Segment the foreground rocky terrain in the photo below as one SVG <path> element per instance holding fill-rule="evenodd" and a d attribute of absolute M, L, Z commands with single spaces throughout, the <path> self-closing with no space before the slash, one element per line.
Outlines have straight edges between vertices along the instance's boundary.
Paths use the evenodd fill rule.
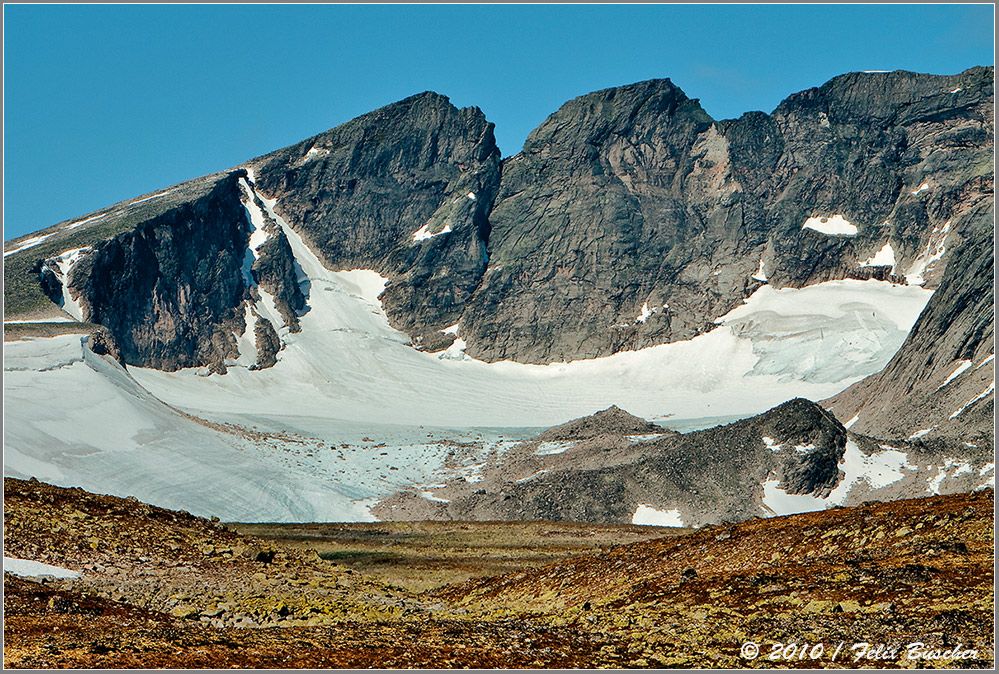
<path fill-rule="evenodd" d="M 303 547 L 246 537 L 217 522 L 122 499 L 5 478 L 4 556 L 43 562 L 80 572 L 79 578 L 26 578 L 4 573 L 4 660 L 7 667 L 364 667 L 841 666 L 993 666 L 993 490 L 848 508 L 701 529 L 692 533 L 608 548 L 549 565 L 412 592 L 326 560 Z M 809 645 L 806 655 L 770 660 L 776 643 Z M 745 657 L 744 642 L 759 644 L 759 659 Z M 919 641 L 927 646 L 909 660 L 908 644 Z M 872 645 L 861 659 L 861 641 Z"/>

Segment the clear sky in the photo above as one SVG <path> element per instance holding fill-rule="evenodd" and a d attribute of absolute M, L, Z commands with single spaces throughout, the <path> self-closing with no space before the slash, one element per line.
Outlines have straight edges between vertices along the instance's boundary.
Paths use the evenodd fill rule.
<path fill-rule="evenodd" d="M 4 5 L 4 240 L 10 239 L 122 200 L 222 169 L 311 136 L 378 107 L 429 89 L 446 95 L 459 107 L 477 105 L 495 125 L 498 143 L 505 157 L 518 152 L 528 133 L 567 100 L 598 89 L 667 76 L 719 120 L 751 110 L 772 111 L 784 97 L 848 71 L 902 69 L 946 75 L 994 62 L 993 5 L 695 5 L 464 5 L 299 6 L 221 5 Z"/>

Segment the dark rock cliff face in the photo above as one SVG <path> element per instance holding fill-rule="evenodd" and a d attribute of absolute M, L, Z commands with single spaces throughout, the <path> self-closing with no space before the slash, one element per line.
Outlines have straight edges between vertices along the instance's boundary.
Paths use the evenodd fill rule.
<path fill-rule="evenodd" d="M 491 214 L 490 263 L 481 286 L 461 321 L 460 335 L 468 342 L 468 353 L 480 359 L 544 362 L 601 355 L 694 336 L 760 286 L 759 270 L 773 286 L 800 286 L 844 277 L 901 279 L 927 248 L 954 244 L 965 233 L 956 224 L 991 182 L 993 86 L 991 68 L 976 68 L 951 77 L 896 73 L 852 73 L 786 99 L 772 115 L 751 112 L 737 120 L 715 122 L 668 80 L 657 80 L 593 93 L 568 103 L 529 136 L 523 152 L 505 162 L 500 190 Z M 833 236 L 802 227 L 810 217 L 831 218 L 840 215 L 858 228 L 856 236 Z M 896 268 L 860 266 L 890 242 L 896 257 Z M 946 259 L 928 266 L 923 275 L 927 287 L 936 287 Z M 956 223 L 949 232 L 939 233 L 951 219 Z"/>
<path fill-rule="evenodd" d="M 206 194 L 167 210 L 110 239 L 97 243 L 74 264 L 66 281 L 71 295 L 80 303 L 85 320 L 105 326 L 116 339 L 123 362 L 167 370 L 206 365 L 217 371 L 225 371 L 225 360 L 237 357 L 234 333 L 243 333 L 246 328 L 242 305 L 250 297 L 243 269 L 249 238 L 249 225 L 237 182 L 246 174 L 235 172 L 220 178 Z M 292 270 L 291 253 L 286 240 L 274 239 L 261 270 L 262 281 L 268 281 L 284 304 L 301 307 L 301 295 Z"/>
<path fill-rule="evenodd" d="M 979 220 L 974 226 L 967 227 L 967 237 L 953 253 L 943 280 L 902 346 L 884 370 L 861 381 L 823 403 L 842 420 L 856 419 L 850 429 L 875 437 L 894 440 L 912 438 L 923 443 L 943 442 L 951 446 L 967 443 L 989 451 L 994 445 L 994 393 L 988 393 L 994 385 L 995 365 L 988 357 L 994 354 L 994 237 L 992 229 L 995 202 L 985 197 L 969 217 Z"/>
<path fill-rule="evenodd" d="M 567 103 L 532 133 L 521 153 L 501 163 L 491 125 L 477 108 L 456 109 L 443 95 L 425 93 L 402 100 L 294 145 L 245 163 L 247 172 L 202 179 L 197 190 L 175 189 L 99 213 L 81 232 L 115 232 L 111 239 L 85 241 L 92 248 L 63 280 L 49 258 L 22 262 L 31 250 L 10 257 L 11 283 L 32 277 L 22 305 L 35 307 L 44 293 L 60 303 L 65 282 L 92 320 L 110 327 L 127 362 L 169 369 L 210 364 L 220 371 L 235 354 L 234 333 L 245 334 L 243 302 L 256 302 L 262 290 L 272 294 L 284 324 L 261 329 L 261 367 L 274 359 L 283 326 L 294 333 L 306 304 L 286 237 L 258 197 L 276 198 L 276 209 L 331 269 L 373 269 L 390 279 L 381 299 L 392 325 L 410 335 L 418 349 L 443 350 L 455 339 L 441 331 L 456 323 L 469 355 L 481 359 L 543 363 L 603 355 L 693 337 L 761 286 L 801 286 L 840 277 L 876 278 L 938 286 L 954 251 L 992 225 L 981 209 L 993 196 L 993 68 L 974 68 L 952 77 L 902 73 L 851 73 L 787 98 L 771 115 L 757 112 L 718 122 L 668 80 L 655 80 L 588 94 Z M 263 216 L 268 239 L 255 252 L 247 279 L 248 208 Z M 802 227 L 808 219 L 836 216 L 856 226 L 856 235 L 832 235 Z M 56 226 L 47 256 L 83 245 L 67 226 Z M 896 264 L 864 264 L 888 244 Z"/>
<path fill-rule="evenodd" d="M 219 363 L 236 352 L 231 333 L 241 327 L 242 318 L 237 312 L 245 291 L 241 273 L 243 254 L 248 242 L 245 212 L 235 189 L 236 176 L 228 176 L 203 198 L 174 209 L 98 245 L 74 266 L 68 281 L 70 291 L 78 295 L 86 320 L 106 326 L 117 340 L 126 363 L 172 370 L 182 367 Z"/>
<path fill-rule="evenodd" d="M 327 266 L 335 270 L 374 269 L 391 280 L 381 299 L 392 324 L 419 341 L 457 322 L 485 270 L 489 229 L 487 216 L 499 183 L 500 157 L 493 135 L 493 126 L 477 108 L 456 109 L 444 96 L 427 92 L 395 103 L 300 143 L 250 162 L 257 188 L 271 198 L 277 198 L 279 212 L 314 249 Z"/>

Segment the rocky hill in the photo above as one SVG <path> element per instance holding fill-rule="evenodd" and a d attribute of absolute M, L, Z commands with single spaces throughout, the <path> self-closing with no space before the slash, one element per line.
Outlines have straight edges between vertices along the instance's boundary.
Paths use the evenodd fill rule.
<path fill-rule="evenodd" d="M 992 441 L 982 437 L 981 446 L 936 446 L 925 443 L 888 445 L 846 430 L 827 410 L 807 400 L 795 399 L 757 416 L 734 423 L 684 434 L 665 430 L 614 408 L 556 427 L 489 460 L 476 474 L 457 477 L 427 489 L 409 489 L 379 503 L 372 511 L 382 520 L 544 520 L 654 524 L 678 527 L 702 526 L 866 502 L 971 490 L 995 485 Z"/>

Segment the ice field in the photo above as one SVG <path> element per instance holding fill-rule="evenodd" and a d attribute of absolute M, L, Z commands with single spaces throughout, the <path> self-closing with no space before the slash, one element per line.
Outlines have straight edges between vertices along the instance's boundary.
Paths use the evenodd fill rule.
<path fill-rule="evenodd" d="M 636 415 L 684 431 L 751 416 L 797 396 L 821 401 L 882 368 L 900 347 L 932 291 L 873 280 L 832 281 L 800 289 L 761 288 L 742 305 L 716 321 L 718 327 L 691 340 L 593 359 L 546 365 L 477 362 L 462 353 L 460 339 L 443 354 L 415 351 L 407 336 L 390 327 L 377 297 L 385 282 L 373 271 L 330 272 L 275 212 L 273 200 L 262 201 L 289 237 L 308 305 L 298 334 L 279 326 L 284 346 L 274 367 L 250 371 L 251 353 L 243 353 L 225 376 L 191 368 L 172 373 L 121 366 L 88 352 L 77 335 L 4 342 L 4 474 L 142 499 L 157 505 L 242 521 L 364 520 L 372 503 L 402 488 L 426 486 L 469 469 L 485 457 L 538 430 L 616 405 Z M 281 320 L 266 292 L 253 310 L 279 324 Z M 242 350 L 254 349 L 252 341 L 237 335 Z"/>

